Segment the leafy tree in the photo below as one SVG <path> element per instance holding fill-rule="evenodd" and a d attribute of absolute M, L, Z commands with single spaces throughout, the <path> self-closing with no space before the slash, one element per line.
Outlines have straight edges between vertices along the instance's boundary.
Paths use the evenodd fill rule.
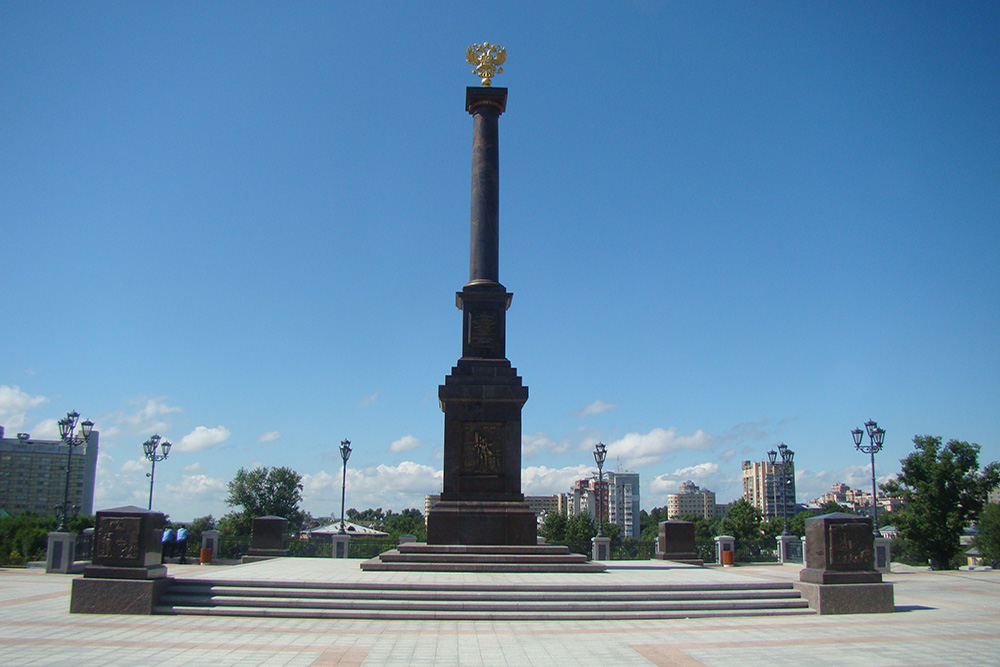
<path fill-rule="evenodd" d="M 667 507 L 655 507 L 648 513 L 644 510 L 640 510 L 640 540 L 646 541 L 650 541 L 658 539 L 659 523 L 667 520 Z"/>
<path fill-rule="evenodd" d="M 830 500 L 820 505 L 817 515 L 820 515 L 834 513 L 840 513 L 857 514 L 854 510 L 833 500 Z"/>
<path fill-rule="evenodd" d="M 540 535 L 550 542 L 563 542 L 565 538 L 568 521 L 567 516 L 559 512 L 549 512 L 545 517 L 544 521 L 539 531 Z"/>
<path fill-rule="evenodd" d="M 904 538 L 913 544 L 920 554 L 927 558 L 934 569 L 952 569 L 961 551 L 960 539 L 967 524 L 978 517 L 989 491 L 1000 483 L 1000 463 L 992 462 L 980 470 L 978 458 L 980 446 L 962 441 L 951 440 L 942 448 L 941 437 L 924 435 L 914 437 L 915 451 L 901 461 L 902 469 L 897 478 L 882 485 L 882 489 L 891 495 L 902 498 L 905 503 L 898 516 L 897 527 Z"/>
<path fill-rule="evenodd" d="M 565 534 L 565 541 L 574 543 L 590 541 L 596 534 L 597 530 L 590 516 L 586 513 L 580 512 L 571 517 L 567 522 Z"/>
<path fill-rule="evenodd" d="M 984 561 L 996 568 L 1000 563 L 1000 505 L 994 504 L 987 504 L 979 515 L 978 528 L 979 532 L 975 538 L 974 543 Z"/>
<path fill-rule="evenodd" d="M 742 498 L 730 504 L 726 515 L 722 520 L 720 528 L 723 532 L 732 536 L 737 540 L 753 541 L 760 540 L 762 536 L 762 530 L 761 526 L 763 517 L 759 509 L 746 500 Z"/>
<path fill-rule="evenodd" d="M 299 508 L 302 488 L 301 475 L 286 467 L 269 468 L 263 467 L 250 470 L 242 467 L 228 486 L 229 494 L 225 501 L 230 507 L 242 507 L 241 511 L 228 513 L 219 522 L 220 530 L 228 534 L 241 535 L 251 535 L 253 518 L 272 515 L 287 518 L 291 531 L 300 531 L 306 516 Z"/>

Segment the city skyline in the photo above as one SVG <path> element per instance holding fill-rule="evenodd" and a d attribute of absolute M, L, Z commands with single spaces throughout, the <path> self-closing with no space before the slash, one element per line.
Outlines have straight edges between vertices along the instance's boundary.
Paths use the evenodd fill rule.
<path fill-rule="evenodd" d="M 464 60 L 469 43 L 488 41 L 506 46 L 508 59 L 493 85 L 509 88 L 508 108 L 500 120 L 500 280 L 514 296 L 507 318 L 507 355 L 531 392 L 522 412 L 524 494 L 560 493 L 597 470 L 591 453 L 598 440 L 608 445 L 606 469 L 639 472 L 643 509 L 659 506 L 688 478 L 726 502 L 741 497 L 741 461 L 760 461 L 781 441 L 795 451 L 797 501 L 816 499 L 837 482 L 870 490 L 870 459 L 854 449 L 850 431 L 873 418 L 887 433 L 876 463 L 879 481 L 896 472 L 918 434 L 980 443 L 982 463 L 1000 459 L 1000 234 L 1000 87 L 996 5 L 665 5 L 637 2 L 617 6 L 510 3 L 481 20 L 463 4 L 269 7 L 263 4 L 152 3 L 101 6 L 10 4 L 0 25 L 0 214 L 6 239 L 0 273 L 0 426 L 45 440 L 59 437 L 56 421 L 72 409 L 94 421 L 101 438 L 94 508 L 146 504 L 149 490 L 141 444 L 155 432 L 175 446 L 157 468 L 154 507 L 179 520 L 226 513 L 226 485 L 241 466 L 288 466 L 304 476 L 303 509 L 321 517 L 340 514 L 341 439 L 353 442 L 347 473 L 347 507 L 423 508 L 423 495 L 440 493 L 443 424 L 436 391 L 461 354 L 461 319 L 453 297 L 468 279 L 471 119 L 464 109 L 465 87 L 480 84 Z"/>

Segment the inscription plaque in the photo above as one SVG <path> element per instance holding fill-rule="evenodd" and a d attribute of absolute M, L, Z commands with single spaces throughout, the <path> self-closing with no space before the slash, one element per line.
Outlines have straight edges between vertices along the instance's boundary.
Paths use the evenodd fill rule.
<path fill-rule="evenodd" d="M 499 325 L 497 313 L 487 311 L 478 313 L 470 314 L 469 339 L 469 343 L 474 346 L 481 347 L 489 347 L 495 344 Z"/>
<path fill-rule="evenodd" d="M 504 423 L 464 423 L 463 427 L 462 454 L 462 472 L 472 474 L 502 474 L 503 467 Z"/>

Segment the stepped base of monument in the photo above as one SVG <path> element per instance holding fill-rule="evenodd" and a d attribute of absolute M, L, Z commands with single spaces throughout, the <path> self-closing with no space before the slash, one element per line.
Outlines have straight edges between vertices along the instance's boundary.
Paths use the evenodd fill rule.
<path fill-rule="evenodd" d="M 408 543 L 361 563 L 361 569 L 367 571 L 463 572 L 568 573 L 597 573 L 606 571 L 606 565 L 591 561 L 584 555 L 570 552 L 567 546 L 555 545 L 519 545 L 511 546 L 489 545 L 431 545 L 423 543 Z"/>

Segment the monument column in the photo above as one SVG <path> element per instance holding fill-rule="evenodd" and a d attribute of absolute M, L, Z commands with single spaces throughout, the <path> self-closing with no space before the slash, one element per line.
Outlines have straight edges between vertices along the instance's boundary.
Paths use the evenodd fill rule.
<path fill-rule="evenodd" d="M 466 109 L 473 117 L 473 141 L 470 233 L 470 280 L 456 296 L 456 306 L 463 311 L 462 356 L 439 388 L 439 401 L 445 416 L 443 470 L 444 479 L 441 500 L 428 514 L 428 543 L 458 545 L 535 545 L 537 532 L 535 515 L 521 494 L 521 409 L 529 393 L 505 355 L 505 316 L 513 297 L 499 281 L 499 172 L 498 119 L 505 109 L 508 90 L 489 86 L 489 78 L 506 57 L 503 50 L 485 43 L 477 52 L 470 46 L 468 60 L 483 69 L 483 86 L 467 88 Z"/>

